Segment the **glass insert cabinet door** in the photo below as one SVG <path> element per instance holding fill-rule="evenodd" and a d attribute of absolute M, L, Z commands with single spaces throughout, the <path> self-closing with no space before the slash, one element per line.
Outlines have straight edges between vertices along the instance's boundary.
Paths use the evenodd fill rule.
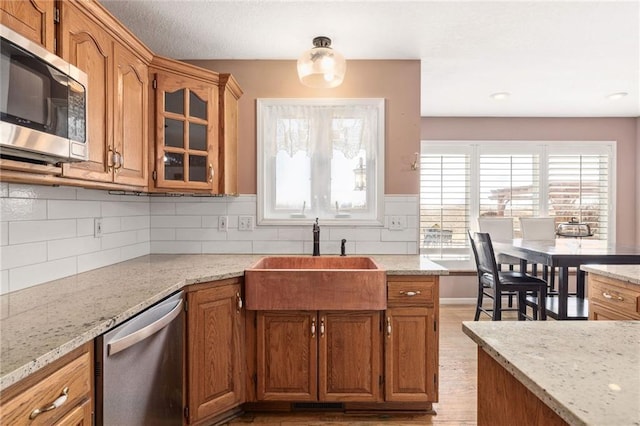
<path fill-rule="evenodd" d="M 194 190 L 201 189 L 206 192 L 217 193 L 218 185 L 217 169 L 218 161 L 218 89 L 217 82 L 206 83 L 196 79 L 168 73 L 156 73 L 155 114 L 155 187 L 171 190 L 184 189 Z"/>

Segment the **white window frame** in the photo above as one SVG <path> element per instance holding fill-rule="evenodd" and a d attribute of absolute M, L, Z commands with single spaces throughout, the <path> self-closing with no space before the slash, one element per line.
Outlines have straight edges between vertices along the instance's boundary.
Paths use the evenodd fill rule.
<path fill-rule="evenodd" d="M 279 105 L 284 106 L 374 106 L 377 110 L 377 125 L 369 130 L 373 133 L 374 145 L 372 153 L 375 157 L 375 170 L 367 172 L 366 193 L 368 209 L 369 213 L 366 218 L 356 216 L 344 217 L 335 217 L 325 216 L 320 218 L 322 222 L 332 225 L 357 225 L 384 226 L 384 201 L 385 127 L 385 100 L 381 98 L 314 98 L 310 99 L 302 98 L 259 98 L 256 103 L 257 133 L 257 225 L 297 225 L 306 224 L 316 219 L 307 214 L 303 217 L 277 217 L 270 214 L 269 207 L 275 198 L 275 182 L 268 163 L 271 154 L 267 152 L 266 133 L 266 108 Z"/>
<path fill-rule="evenodd" d="M 616 227 L 615 208 L 617 201 L 616 181 L 617 145 L 615 141 L 559 141 L 555 140 L 535 141 L 510 140 L 498 141 L 489 140 L 485 141 L 435 140 L 421 140 L 421 154 L 433 154 L 440 155 L 465 153 L 470 156 L 469 209 L 468 223 L 472 230 L 476 228 L 475 220 L 479 215 L 480 208 L 479 175 L 480 155 L 488 153 L 500 153 L 501 148 L 505 154 L 513 153 L 515 149 L 520 149 L 524 153 L 535 153 L 539 155 L 538 183 L 539 187 L 539 203 L 538 210 L 541 217 L 549 214 L 548 193 L 548 161 L 549 155 L 574 154 L 590 155 L 605 154 L 609 156 L 608 175 L 609 190 L 608 194 L 607 241 L 615 244 L 616 234 Z M 460 253 L 460 248 L 450 250 L 453 254 Z M 419 242 L 420 251 L 425 251 L 420 240 Z M 441 248 L 441 253 L 447 253 L 447 248 Z"/>

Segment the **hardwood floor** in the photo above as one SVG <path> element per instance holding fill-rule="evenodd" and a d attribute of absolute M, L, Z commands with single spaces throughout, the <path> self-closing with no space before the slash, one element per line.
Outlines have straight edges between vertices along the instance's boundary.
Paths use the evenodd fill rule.
<path fill-rule="evenodd" d="M 461 322 L 473 320 L 474 305 L 440 305 L 440 358 L 439 402 L 433 405 L 437 415 L 428 414 L 412 415 L 399 414 L 389 415 L 370 415 L 328 412 L 316 413 L 293 413 L 289 414 L 275 413 L 254 413 L 246 414 L 227 423 L 228 426 L 257 425 L 307 426 L 320 425 L 352 425 L 359 426 L 388 425 L 400 426 L 405 425 L 476 425 L 476 395 L 477 391 L 476 378 L 476 344 L 462 332 Z M 487 316 L 483 315 L 481 320 L 488 320 Z"/>

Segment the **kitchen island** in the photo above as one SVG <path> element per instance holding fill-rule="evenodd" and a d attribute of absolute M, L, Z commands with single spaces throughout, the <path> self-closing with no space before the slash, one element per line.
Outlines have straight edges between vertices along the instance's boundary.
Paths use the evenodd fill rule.
<path fill-rule="evenodd" d="M 589 320 L 640 320 L 640 265 L 590 265 L 580 267 L 583 271 L 588 272 Z"/>
<path fill-rule="evenodd" d="M 463 331 L 478 344 L 478 425 L 529 424 L 560 425 L 640 425 L 640 321 L 570 321 L 562 322 L 548 321 L 543 322 L 463 322 Z"/>
<path fill-rule="evenodd" d="M 124 262 L 68 277 L 0 296 L 0 392 L 36 371 L 58 359 L 187 285 L 214 281 L 243 276 L 245 271 L 263 255 L 148 255 Z M 447 270 L 424 256 L 416 255 L 374 255 L 373 257 L 389 275 L 447 275 Z"/>

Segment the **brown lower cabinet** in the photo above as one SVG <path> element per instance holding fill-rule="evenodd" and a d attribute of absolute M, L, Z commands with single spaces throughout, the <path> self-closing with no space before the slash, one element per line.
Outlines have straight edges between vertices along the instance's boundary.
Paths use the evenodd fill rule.
<path fill-rule="evenodd" d="M 352 401 L 373 402 L 382 400 L 382 381 L 380 312 L 304 311 L 262 311 L 257 313 L 257 366 L 256 381 L 258 401 Z"/>
<path fill-rule="evenodd" d="M 244 310 L 242 304 L 242 278 L 234 278 L 226 280 L 191 286 L 187 291 L 187 409 L 186 411 L 188 424 L 199 424 L 206 420 L 239 406 L 244 400 L 244 379 L 243 374 L 244 352 Z"/>
<path fill-rule="evenodd" d="M 3 391 L 0 396 L 0 416 L 2 424 L 11 425 L 50 425 L 79 426 L 92 424 L 93 400 L 93 341 L 85 344 L 14 385 Z M 56 408 L 51 408 L 54 400 L 60 403 Z"/>
<path fill-rule="evenodd" d="M 590 272 L 588 276 L 589 302 L 589 320 L 640 320 L 640 291 L 638 285 Z"/>

